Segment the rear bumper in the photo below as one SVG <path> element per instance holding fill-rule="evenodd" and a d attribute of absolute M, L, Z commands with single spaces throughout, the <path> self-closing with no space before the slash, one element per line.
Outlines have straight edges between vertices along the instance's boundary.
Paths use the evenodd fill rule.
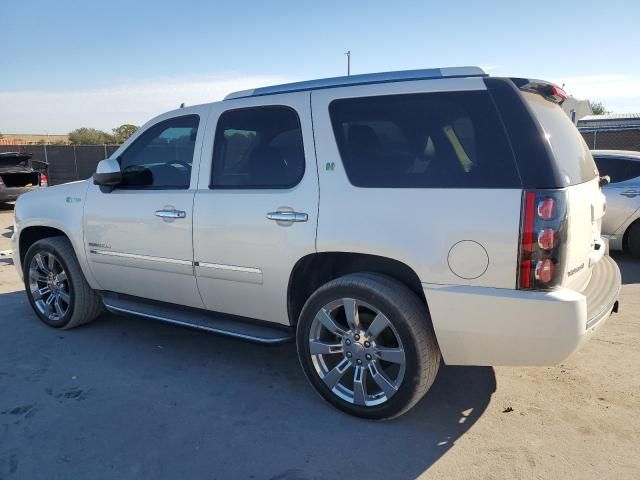
<path fill-rule="evenodd" d="M 0 187 L 0 202 L 14 201 L 22 194 L 33 190 L 40 187 L 33 186 L 35 187 Z"/>
<path fill-rule="evenodd" d="M 591 281 L 582 292 L 561 288 L 547 292 L 538 292 L 465 286 L 440 286 L 423 284 L 437 339 L 445 362 L 452 365 L 554 365 L 560 363 L 578 348 L 617 308 L 617 302 L 621 286 L 620 272 L 615 262 L 607 255 L 593 266 Z"/>

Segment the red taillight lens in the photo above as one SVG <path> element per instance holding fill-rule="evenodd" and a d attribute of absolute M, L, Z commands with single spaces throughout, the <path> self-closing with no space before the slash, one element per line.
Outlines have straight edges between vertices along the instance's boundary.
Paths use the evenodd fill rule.
<path fill-rule="evenodd" d="M 525 191 L 523 196 L 520 239 L 519 263 L 517 283 L 519 289 L 547 289 L 552 287 L 560 281 L 561 266 L 563 265 L 566 251 L 566 231 L 567 215 L 566 192 L 561 190 L 541 190 L 539 191 Z"/>
<path fill-rule="evenodd" d="M 555 98 L 554 99 L 556 102 L 561 103 L 568 98 L 568 96 L 565 91 L 558 87 L 554 85 L 551 89 L 551 96 Z"/>
<path fill-rule="evenodd" d="M 556 209 L 555 200 L 551 197 L 546 197 L 538 203 L 537 210 L 538 216 L 543 220 L 550 220 L 555 217 Z"/>
<path fill-rule="evenodd" d="M 46 174 L 42 173 L 40 173 L 40 186 L 43 187 L 47 187 L 48 185 L 48 178 Z"/>
<path fill-rule="evenodd" d="M 545 228 L 540 230 L 538 234 L 538 246 L 543 250 L 552 250 L 555 246 L 555 231 L 551 228 Z"/>
<path fill-rule="evenodd" d="M 535 270 L 535 276 L 537 280 L 544 284 L 548 284 L 552 280 L 555 270 L 555 268 L 552 259 L 547 258 L 537 262 Z"/>

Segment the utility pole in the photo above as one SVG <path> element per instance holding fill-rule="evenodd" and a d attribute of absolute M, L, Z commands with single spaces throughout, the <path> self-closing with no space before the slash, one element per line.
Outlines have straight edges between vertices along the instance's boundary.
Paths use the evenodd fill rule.
<path fill-rule="evenodd" d="M 347 57 L 347 76 L 350 76 L 350 66 L 351 52 L 350 50 L 344 53 Z"/>

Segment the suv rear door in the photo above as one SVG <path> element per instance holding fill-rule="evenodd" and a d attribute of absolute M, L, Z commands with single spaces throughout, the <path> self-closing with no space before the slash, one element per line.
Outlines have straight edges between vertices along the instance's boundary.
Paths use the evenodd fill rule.
<path fill-rule="evenodd" d="M 318 204 L 318 182 L 310 110 L 310 92 L 228 100 L 214 104 L 204 146 L 194 210 L 194 252 L 198 287 L 206 307 L 211 310 L 280 323 L 288 324 L 287 295 L 290 274 L 299 259 L 315 251 Z"/>

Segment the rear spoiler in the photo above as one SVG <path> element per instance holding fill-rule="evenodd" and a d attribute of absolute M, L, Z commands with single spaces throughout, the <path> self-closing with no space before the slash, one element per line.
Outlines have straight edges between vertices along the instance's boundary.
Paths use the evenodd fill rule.
<path fill-rule="evenodd" d="M 543 80 L 519 78 L 509 78 L 520 90 L 538 94 L 542 96 L 549 101 L 561 105 L 569 96 L 559 87 L 552 83 Z"/>

